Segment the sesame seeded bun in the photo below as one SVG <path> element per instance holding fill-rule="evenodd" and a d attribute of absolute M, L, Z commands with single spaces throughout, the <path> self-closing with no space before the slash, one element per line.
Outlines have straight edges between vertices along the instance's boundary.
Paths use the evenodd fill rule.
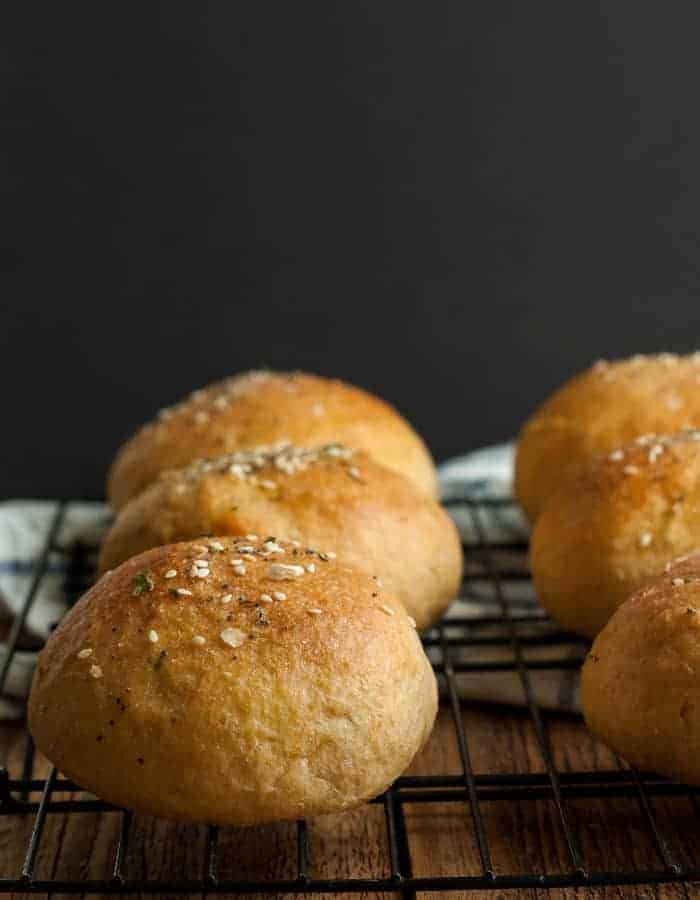
<path fill-rule="evenodd" d="M 108 477 L 107 494 L 114 508 L 118 509 L 155 479 L 163 469 L 184 466 L 199 458 L 218 456 L 261 445 L 287 441 L 310 447 L 338 441 L 364 450 L 385 466 L 402 474 L 430 496 L 438 496 L 438 485 L 434 464 L 424 443 L 404 418 L 384 401 L 358 388 L 339 381 L 302 373 L 278 373 L 262 371 L 241 374 L 196 391 L 177 405 L 161 411 L 154 421 L 142 427 L 118 452 Z"/>
<path fill-rule="evenodd" d="M 594 459 L 578 476 L 565 482 L 548 503 L 537 522 L 531 540 L 531 566 L 538 597 L 552 616 L 569 629 L 593 637 L 606 623 L 616 608 L 637 588 L 662 572 L 669 560 L 700 545 L 700 431 L 686 431 L 670 437 L 645 436 L 630 445 Z"/>
<path fill-rule="evenodd" d="M 304 546 L 330 547 L 340 560 L 380 579 L 387 590 L 397 596 L 422 629 L 437 620 L 457 594 L 461 576 L 462 552 L 455 525 L 439 504 L 398 474 L 373 461 L 366 453 L 335 444 L 309 451 L 289 445 L 261 448 L 194 463 L 183 469 L 167 471 L 122 508 L 103 545 L 99 566 L 102 572 L 149 548 L 206 534 L 253 535 L 257 538 L 280 537 L 299 541 Z"/>
<path fill-rule="evenodd" d="M 380 793 L 404 770 L 430 734 L 437 708 L 436 681 L 415 630 L 401 604 L 371 578 L 317 552 L 280 544 L 282 552 L 262 550 L 228 537 L 209 541 L 176 544 L 147 551 L 102 578 L 68 613 L 40 654 L 29 703 L 29 727 L 38 747 L 63 772 L 104 799 L 137 811 L 185 822 L 248 824 L 307 817 L 353 807 Z M 194 566 L 206 574 L 191 575 Z"/>
<path fill-rule="evenodd" d="M 563 480 L 582 467 L 595 454 L 612 450 L 648 433 L 668 434 L 689 428 L 700 428 L 700 354 L 680 357 L 668 353 L 650 356 L 639 355 L 625 360 L 610 362 L 601 361 L 569 381 L 549 398 L 526 423 L 519 437 L 515 470 L 515 495 L 531 521 L 535 522 L 549 498 Z"/>
<path fill-rule="evenodd" d="M 590 730 L 635 767 L 700 785 L 700 585 L 700 553 L 673 563 L 665 574 L 637 592 L 619 608 L 595 641 L 582 671 L 582 708 Z"/>

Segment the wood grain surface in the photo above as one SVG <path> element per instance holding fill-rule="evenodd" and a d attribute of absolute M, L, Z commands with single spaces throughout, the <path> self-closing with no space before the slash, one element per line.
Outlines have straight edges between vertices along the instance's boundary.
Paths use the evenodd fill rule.
<path fill-rule="evenodd" d="M 479 801 L 496 873 L 566 873 L 571 865 L 557 811 L 550 799 L 498 800 Z M 567 798 L 566 809 L 589 870 L 657 869 L 661 867 L 653 838 L 637 798 Z M 310 875 L 321 878 L 389 876 L 389 856 L 383 807 L 372 803 L 352 813 L 321 818 L 309 823 Z M 36 861 L 35 878 L 97 879 L 110 876 L 121 819 L 118 813 L 49 814 Z M 469 804 L 460 802 L 405 804 L 404 811 L 414 876 L 475 874 L 482 872 Z M 478 774 L 545 772 L 544 766 L 528 712 L 466 705 L 461 709 L 474 770 Z M 179 826 L 145 817 L 135 817 L 124 868 L 125 878 L 196 878 L 201 876 L 206 838 L 205 827 Z M 246 829 L 223 828 L 219 837 L 219 876 L 241 879 L 276 879 L 296 876 L 296 826 L 283 824 Z M 545 719 L 556 765 L 561 772 L 616 768 L 620 763 L 588 734 L 578 718 L 552 714 Z M 700 861 L 700 821 L 695 803 L 684 797 L 654 798 L 651 804 L 674 861 L 686 866 Z M 680 898 L 700 896 L 694 885 L 652 887 L 644 885 L 593 889 L 485 891 L 424 894 L 420 897 L 550 897 L 554 900 L 577 897 Z M 462 774 L 455 727 L 448 708 L 443 705 L 433 737 L 410 769 L 410 774 Z M 0 816 L 0 877 L 18 876 L 34 816 Z M 0 729 L 4 751 L 12 776 L 19 776 L 27 737 L 22 724 L 4 725 Z M 46 761 L 37 757 L 34 775 L 46 773 Z"/>

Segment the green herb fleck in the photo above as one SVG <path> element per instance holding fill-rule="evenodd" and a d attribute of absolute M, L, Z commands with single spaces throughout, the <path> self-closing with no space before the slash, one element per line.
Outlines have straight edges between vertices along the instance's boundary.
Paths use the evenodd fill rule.
<path fill-rule="evenodd" d="M 144 593 L 151 592 L 154 588 L 155 584 L 152 573 L 148 570 L 145 570 L 138 573 L 132 580 L 132 592 L 133 596 L 139 596 Z"/>

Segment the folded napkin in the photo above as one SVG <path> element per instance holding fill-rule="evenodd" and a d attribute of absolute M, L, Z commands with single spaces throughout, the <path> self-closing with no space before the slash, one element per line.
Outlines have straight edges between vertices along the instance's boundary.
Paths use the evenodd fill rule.
<path fill-rule="evenodd" d="M 578 711 L 578 669 L 575 663 L 586 651 L 582 640 L 559 633 L 537 605 L 527 573 L 524 550 L 528 535 L 527 523 L 511 499 L 513 446 L 505 444 L 476 451 L 441 465 L 440 472 L 444 500 L 459 529 L 467 551 L 467 570 L 463 590 L 440 627 L 425 634 L 427 652 L 435 664 L 454 666 L 457 691 L 465 700 L 524 705 L 528 689 L 539 706 L 566 711 Z M 19 643 L 0 693 L 0 719 L 22 719 L 37 652 L 68 606 L 92 583 L 99 544 L 112 518 L 108 506 L 98 502 L 8 501 L 0 504 L 0 624 L 6 624 L 5 635 L 18 615 L 25 615 Z M 524 675 L 516 671 L 513 640 L 516 634 L 523 662 L 536 666 Z M 43 553 L 47 553 L 44 574 L 37 580 Z M 492 576 L 495 568 L 499 574 L 497 590 Z M 0 642 L 0 660 L 8 647 Z M 461 643 L 466 631 L 470 643 Z"/>

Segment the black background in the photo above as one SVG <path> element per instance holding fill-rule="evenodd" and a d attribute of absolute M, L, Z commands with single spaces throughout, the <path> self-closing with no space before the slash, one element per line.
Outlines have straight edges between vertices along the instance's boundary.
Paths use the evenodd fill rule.
<path fill-rule="evenodd" d="M 7 496 L 100 496 L 106 464 L 121 438 L 156 409 L 202 383 L 251 366 L 294 367 L 335 374 L 379 392 L 400 407 L 425 434 L 439 458 L 508 437 L 549 389 L 597 356 L 697 347 L 700 171 L 698 4 L 555 2 L 257 2 L 13 3 L 1 7 L 3 205 L 0 240 L 3 430 L 0 493 Z"/>

